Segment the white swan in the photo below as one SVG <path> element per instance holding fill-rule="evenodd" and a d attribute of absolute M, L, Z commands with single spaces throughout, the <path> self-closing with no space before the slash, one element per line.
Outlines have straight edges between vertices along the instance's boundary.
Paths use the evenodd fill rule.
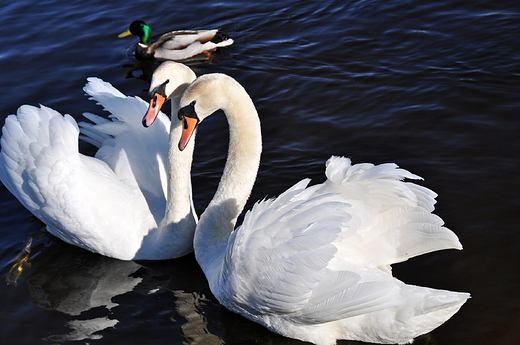
<path fill-rule="evenodd" d="M 420 178 L 392 164 L 351 164 L 347 158 L 332 157 L 326 164 L 327 179 L 324 183 L 308 187 L 309 180 L 302 180 L 275 199 L 260 201 L 246 214 L 242 226 L 233 231 L 236 220 L 249 196 L 257 174 L 262 144 L 259 119 L 253 103 L 244 89 L 233 79 L 221 74 L 208 74 L 200 77 L 188 87 L 181 99 L 179 116 L 183 121 L 183 135 L 178 147 L 184 148 L 199 122 L 220 108 L 226 114 L 230 128 L 230 141 L 228 157 L 221 181 L 214 197 L 200 218 L 194 237 L 194 248 L 196 257 L 208 280 L 212 293 L 225 307 L 282 335 L 318 344 L 335 344 L 338 338 L 380 343 L 404 343 L 439 326 L 453 315 L 470 296 L 466 294 L 407 285 L 392 276 L 390 265 L 424 253 L 447 248 L 462 249 L 457 236 L 443 225 L 443 221 L 432 213 L 436 194 L 427 188 L 400 180 Z"/>
<path fill-rule="evenodd" d="M 21 106 L 16 115 L 11 115 L 6 119 L 1 140 L 0 165 L 0 180 L 24 206 L 47 225 L 48 231 L 66 242 L 103 255 L 124 260 L 137 259 L 167 259 L 182 256 L 192 251 L 192 242 L 196 221 L 191 209 L 190 176 L 192 148 L 183 153 L 175 148 L 181 134 L 180 122 L 175 116 L 171 124 L 171 136 L 168 117 L 161 113 L 157 125 L 150 129 L 142 127 L 141 120 L 147 110 L 148 104 L 137 97 L 127 97 L 107 83 L 90 77 L 84 91 L 112 114 L 109 120 L 90 114 L 84 114 L 96 124 L 81 124 L 85 139 L 100 146 L 95 158 L 80 154 L 78 150 L 79 127 L 71 116 L 63 115 L 47 107 Z M 158 106 L 171 95 L 173 112 L 177 112 L 179 97 L 196 75 L 182 64 L 167 63 L 159 67 L 155 74 L 167 73 L 170 82 L 158 85 L 152 81 L 151 94 L 159 91 L 161 95 L 153 97 Z M 174 143 L 175 150 L 168 150 L 169 140 Z M 150 108 L 151 113 L 158 112 L 158 107 Z"/>

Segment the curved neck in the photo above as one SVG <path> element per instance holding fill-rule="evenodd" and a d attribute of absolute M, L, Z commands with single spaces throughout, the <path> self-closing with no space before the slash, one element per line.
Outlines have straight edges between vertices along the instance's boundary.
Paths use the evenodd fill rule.
<path fill-rule="evenodd" d="M 255 181 L 259 165 L 262 147 L 260 123 L 257 112 L 251 99 L 240 85 L 237 85 L 226 92 L 229 99 L 226 106 L 222 108 L 227 118 L 229 125 L 229 147 L 228 156 L 221 180 L 214 196 L 207 208 L 201 217 L 195 233 L 194 246 L 196 257 L 207 278 L 211 288 L 215 292 L 214 288 L 218 285 L 218 279 L 229 237 L 233 230 L 237 219 L 249 197 Z"/>
<path fill-rule="evenodd" d="M 172 109 L 171 124 L 169 140 L 167 170 L 167 199 L 164 219 L 162 223 L 175 223 L 180 221 L 191 213 L 191 183 L 190 174 L 193 157 L 194 145 L 194 141 L 190 142 L 184 151 L 180 151 L 177 144 L 180 140 L 182 133 L 182 122 L 177 118 L 178 104 L 178 99 L 172 99 Z"/>
<path fill-rule="evenodd" d="M 177 257 L 190 253 L 193 247 L 193 236 L 196 225 L 196 217 L 192 206 L 191 189 L 191 181 L 190 174 L 193 156 L 194 146 L 194 142 L 189 143 L 184 151 L 180 151 L 177 146 L 182 134 L 182 129 L 181 122 L 177 116 L 179 101 L 178 96 L 173 95 L 171 99 L 171 105 L 172 111 L 168 153 L 167 172 L 167 197 L 164 217 L 161 222 L 155 234 L 156 250 L 162 251 L 158 249 L 163 247 L 162 252 L 175 251 Z M 185 87 L 179 92 L 179 96 L 184 91 Z M 184 249 L 184 253 L 180 252 Z"/>

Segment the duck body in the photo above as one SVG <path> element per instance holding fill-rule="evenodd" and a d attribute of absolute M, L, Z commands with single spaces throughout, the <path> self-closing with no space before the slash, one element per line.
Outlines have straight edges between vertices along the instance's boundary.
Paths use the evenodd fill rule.
<path fill-rule="evenodd" d="M 45 223 L 48 231 L 68 243 L 102 255 L 125 260 L 139 259 L 148 260 L 168 259 L 185 255 L 192 251 L 192 241 L 196 220 L 191 208 L 191 189 L 189 173 L 191 157 L 181 160 L 170 156 L 168 149 L 171 125 L 167 115 L 158 114 L 158 124 L 151 129 L 143 128 L 141 120 L 149 105 L 138 97 L 127 97 L 107 83 L 97 78 L 90 78 L 84 91 L 111 113 L 110 119 L 91 114 L 83 114 L 94 123 L 81 123 L 84 139 L 99 147 L 95 157 L 80 154 L 78 144 L 80 128 L 74 119 L 44 106 L 37 107 L 26 105 L 20 107 L 16 115 L 9 115 L 2 130 L 0 161 L 0 179 L 7 188 L 28 210 Z M 170 188 L 177 191 L 177 203 L 167 199 Z M 168 161 L 176 159 L 180 161 L 170 169 Z M 175 180 L 171 178 L 171 169 L 177 169 Z"/>
<path fill-rule="evenodd" d="M 140 20 L 132 22 L 129 29 L 118 36 L 123 37 L 133 34 L 140 37 L 140 41 L 137 45 L 136 52 L 140 58 L 178 61 L 185 60 L 197 55 L 208 52 L 220 47 L 225 47 L 233 44 L 233 40 L 224 34 L 220 33 L 218 29 L 208 30 L 182 30 L 172 31 L 161 35 L 156 42 L 151 43 L 151 29 L 145 22 Z"/>
<path fill-rule="evenodd" d="M 241 226 L 234 230 L 237 218 L 246 202 L 256 178 L 262 149 L 260 123 L 253 103 L 243 88 L 232 78 L 219 74 L 201 76 L 188 87 L 181 100 L 179 113 L 184 129 L 179 146 L 183 147 L 195 131 L 199 122 L 220 108 L 225 112 L 230 128 L 228 157 L 218 189 L 198 223 L 194 239 L 195 255 L 208 280 L 212 293 L 227 308 L 284 336 L 323 345 L 335 344 L 338 339 L 357 340 L 378 343 L 407 343 L 439 326 L 455 314 L 468 298 L 469 294 L 407 285 L 391 275 L 391 265 L 425 253 L 445 249 L 463 249 L 457 236 L 443 225 L 442 219 L 432 213 L 436 194 L 427 188 L 403 180 L 420 178 L 394 164 L 352 164 L 348 158 L 333 157 L 327 162 L 325 183 L 309 186 L 309 179 L 301 181 L 276 198 L 258 202 L 246 214 Z"/>

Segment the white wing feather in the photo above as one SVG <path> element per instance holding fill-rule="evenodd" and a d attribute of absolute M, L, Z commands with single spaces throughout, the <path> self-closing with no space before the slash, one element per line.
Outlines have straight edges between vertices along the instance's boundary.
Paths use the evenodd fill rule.
<path fill-rule="evenodd" d="M 166 202 L 166 190 L 167 186 L 166 177 L 167 157 L 170 121 L 164 113 L 160 112 L 153 126 L 146 128 L 142 125 L 141 120 L 148 108 L 148 104 L 138 97 L 126 97 L 111 85 L 98 78 L 88 78 L 88 83 L 83 90 L 111 114 L 109 120 L 87 113 L 83 115 L 95 123 L 93 124 L 83 122 L 79 123 L 83 135 L 82 139 L 90 138 L 90 142 L 102 140 L 102 145 L 95 156 L 109 165 L 119 179 L 133 188 L 139 188 L 144 195 L 154 216 L 158 220 L 162 219 Z"/>
<path fill-rule="evenodd" d="M 85 91 L 114 115 L 108 120 L 93 116 L 88 116 L 96 121 L 94 125 L 83 125 L 90 140 L 101 146 L 95 158 L 82 155 L 78 150 L 79 128 L 74 119 L 68 115 L 64 116 L 47 107 L 20 106 L 16 116 L 11 115 L 6 119 L 1 140 L 2 150 L 0 154 L 0 180 L 25 207 L 44 222 L 50 232 L 67 242 L 104 255 L 131 260 L 139 249 L 145 235 L 152 229 L 157 228 L 157 219 L 162 219 L 165 205 L 165 172 L 169 130 L 169 121 L 164 114 L 159 115 L 159 125 L 146 130 L 141 126 L 141 119 L 147 108 L 146 103 L 138 98 L 126 97 L 110 85 L 96 78 L 90 78 Z M 141 155 L 140 163 L 146 164 L 137 164 L 131 155 Z"/>
<path fill-rule="evenodd" d="M 3 149 L 0 156 L 0 177 L 5 186 L 13 193 L 26 208 L 48 225 L 49 231 L 67 242 L 101 253 L 112 250 L 105 247 L 111 236 L 118 235 L 116 230 L 110 234 L 98 232 L 97 227 L 92 220 L 98 216 L 110 223 L 112 213 L 117 213 L 127 218 L 127 226 L 134 227 L 133 222 L 140 224 L 154 221 L 146 217 L 135 207 L 146 207 L 143 198 L 120 182 L 108 165 L 100 161 L 78 154 L 78 128 L 73 118 L 68 115 L 64 116 L 47 107 L 21 106 L 16 116 L 9 116 L 3 129 L 2 146 L 11 149 Z M 134 199 L 135 203 L 124 202 L 125 198 Z M 133 234 L 128 234 L 128 239 L 133 240 Z M 90 241 L 91 238 L 99 238 L 95 241 Z M 117 228 L 125 229 L 119 224 Z M 144 216 L 141 221 L 138 216 Z"/>
<path fill-rule="evenodd" d="M 275 315 L 303 323 L 323 323 L 394 307 L 405 303 L 402 293 L 403 284 L 391 276 L 389 265 L 429 251 L 461 247 L 456 235 L 442 226 L 443 221 L 432 213 L 435 194 L 426 188 L 402 180 L 420 178 L 392 164 L 360 164 L 352 166 L 347 158 L 332 157 L 327 163 L 326 173 L 328 181 L 308 188 L 309 179 L 301 181 L 276 198 L 259 202 L 246 214 L 243 224 L 232 234 L 222 268 L 219 296 L 222 302 L 230 309 L 255 319 L 260 315 Z"/>

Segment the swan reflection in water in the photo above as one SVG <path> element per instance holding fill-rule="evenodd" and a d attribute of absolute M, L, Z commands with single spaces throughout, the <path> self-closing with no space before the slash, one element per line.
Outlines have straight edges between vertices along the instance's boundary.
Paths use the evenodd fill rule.
<path fill-rule="evenodd" d="M 210 344 L 224 344 L 221 339 L 208 331 L 206 318 L 202 314 L 201 310 L 209 300 L 199 291 L 210 290 L 206 287 L 197 287 L 201 284 L 206 285 L 204 278 L 192 256 L 163 262 L 145 262 L 123 261 L 98 255 L 67 244 L 43 231 L 35 234 L 32 248 L 26 248 L 18 258 L 25 262 L 21 266 L 16 262 L 12 266 L 22 267 L 21 275 L 28 287 L 30 295 L 36 306 L 48 310 L 54 310 L 73 317 L 65 324 L 71 329 L 70 333 L 49 335 L 45 340 L 60 341 L 96 340 L 103 338 L 102 331 L 113 328 L 119 323 L 122 328 L 131 327 L 124 324 L 125 320 L 119 320 L 126 312 L 117 310 L 132 308 L 132 314 L 144 312 L 140 308 L 147 308 L 146 302 L 139 304 L 144 296 L 162 293 L 173 293 L 174 299 L 170 315 L 156 314 L 155 318 L 167 318 L 181 328 L 183 337 L 191 343 Z M 114 301 L 115 297 L 124 295 L 131 292 L 138 293 L 138 297 L 127 297 L 122 301 L 130 301 L 129 305 Z"/>
<path fill-rule="evenodd" d="M 101 256 L 67 244 L 42 230 L 33 235 L 33 244 L 29 251 L 23 251 L 27 256 L 17 287 L 22 289 L 26 283 L 35 306 L 46 310 L 58 311 L 62 317 L 52 316 L 52 329 L 45 329 L 45 341 L 61 342 L 66 341 L 97 340 L 109 335 L 115 328 L 115 337 L 139 341 L 132 329 L 146 330 L 142 336 L 153 339 L 162 332 L 173 343 L 215 345 L 227 343 L 249 343 L 285 345 L 296 345 L 302 342 L 280 336 L 257 324 L 227 310 L 219 304 L 210 292 L 206 280 L 193 255 L 171 260 L 148 262 L 122 261 Z M 430 345 L 436 343 L 430 334 L 415 338 L 414 345 Z M 56 330 L 65 325 L 70 331 L 60 334 Z M 351 342 L 338 342 L 344 344 Z"/>

